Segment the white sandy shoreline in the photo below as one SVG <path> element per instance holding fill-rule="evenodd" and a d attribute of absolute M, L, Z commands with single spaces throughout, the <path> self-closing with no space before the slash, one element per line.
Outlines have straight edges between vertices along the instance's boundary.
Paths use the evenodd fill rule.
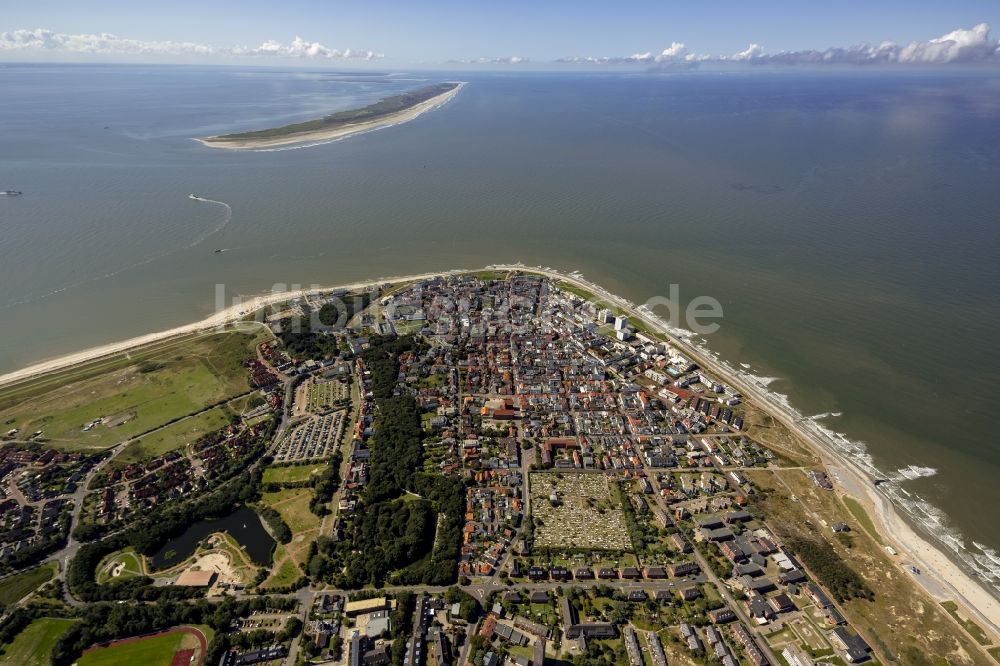
<path fill-rule="evenodd" d="M 352 124 L 330 129 L 272 138 L 258 139 L 250 138 L 239 140 L 227 140 L 217 136 L 194 139 L 206 147 L 234 150 L 262 150 L 294 146 L 302 147 L 327 143 L 358 134 L 393 126 L 410 121 L 426 112 L 439 108 L 453 98 L 467 83 L 458 81 L 456 87 L 450 90 L 409 108 L 378 119 Z"/>
<path fill-rule="evenodd" d="M 822 428 L 774 399 L 773 395 L 743 374 L 706 355 L 706 351 L 680 338 L 662 320 L 575 274 L 567 274 L 546 268 L 504 264 L 487 266 L 487 270 L 517 270 L 539 274 L 575 285 L 593 293 L 602 300 L 620 307 L 667 337 L 672 343 L 708 370 L 737 389 L 752 402 L 777 418 L 812 448 L 828 467 L 840 491 L 867 504 L 871 515 L 881 532 L 900 552 L 900 557 L 917 565 L 924 572 L 913 579 L 932 596 L 940 600 L 950 598 L 958 603 L 963 614 L 982 624 L 987 631 L 1000 636 L 1000 600 L 940 549 L 915 531 L 888 497 L 876 489 L 869 474 L 839 451 L 836 445 Z M 355 290 L 378 284 L 407 282 L 435 277 L 475 272 L 475 269 L 454 269 L 407 276 L 384 277 L 346 284 L 258 295 L 196 322 L 114 343 L 103 345 L 38 363 L 0 376 L 0 387 L 31 379 L 37 376 L 128 351 L 138 347 L 178 336 L 225 326 L 243 320 L 256 311 L 273 304 L 338 289 Z"/>

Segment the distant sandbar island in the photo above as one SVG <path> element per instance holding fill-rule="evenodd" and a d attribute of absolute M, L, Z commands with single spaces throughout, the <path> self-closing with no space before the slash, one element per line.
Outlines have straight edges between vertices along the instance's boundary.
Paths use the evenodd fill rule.
<path fill-rule="evenodd" d="M 246 150 L 278 147 L 302 143 L 325 142 L 409 121 L 426 112 L 439 107 L 451 99 L 464 86 L 465 82 L 445 82 L 384 98 L 377 102 L 361 108 L 334 113 L 317 119 L 267 129 L 207 137 L 196 139 L 204 145 L 215 148 Z"/>

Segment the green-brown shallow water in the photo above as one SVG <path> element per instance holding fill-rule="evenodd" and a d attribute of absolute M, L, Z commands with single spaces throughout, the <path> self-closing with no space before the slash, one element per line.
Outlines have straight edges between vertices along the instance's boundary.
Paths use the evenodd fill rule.
<path fill-rule="evenodd" d="M 984 519 L 985 509 L 1000 504 L 1000 445 L 993 433 L 992 404 L 1000 368 L 1000 276 L 995 252 L 1000 238 L 1000 77 L 986 73 L 774 73 L 443 75 L 382 77 L 217 68 L 12 66 L 1 69 L 0 189 L 23 190 L 24 196 L 0 198 L 0 370 L 199 319 L 213 311 L 217 282 L 230 294 L 263 292 L 276 283 L 337 283 L 372 277 L 516 261 L 573 270 L 639 303 L 679 283 L 683 300 L 706 294 L 721 300 L 726 318 L 708 344 L 733 364 L 747 363 L 805 414 L 841 413 L 824 424 L 866 443 L 876 465 L 905 491 L 943 510 L 947 518 L 914 501 L 914 516 L 940 534 L 959 535 L 985 570 L 1000 547 L 1000 521 Z M 440 80 L 470 81 L 454 101 L 409 123 L 319 147 L 254 153 L 209 150 L 189 138 L 301 121 Z M 231 221 L 222 206 L 190 201 L 189 192 L 231 205 Z"/>

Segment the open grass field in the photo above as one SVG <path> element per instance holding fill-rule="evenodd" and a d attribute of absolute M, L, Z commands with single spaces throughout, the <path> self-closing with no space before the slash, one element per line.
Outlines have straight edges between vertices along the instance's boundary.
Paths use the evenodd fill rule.
<path fill-rule="evenodd" d="M 96 570 L 96 582 L 101 585 L 114 580 L 121 580 L 144 575 L 140 557 L 132 548 L 109 554 L 98 566 Z"/>
<path fill-rule="evenodd" d="M 0 608 L 14 604 L 25 596 L 53 578 L 57 572 L 58 564 L 51 562 L 4 580 L 0 584 Z"/>
<path fill-rule="evenodd" d="M 15 666 L 42 666 L 50 663 L 50 655 L 56 643 L 76 620 L 61 618 L 40 618 L 35 620 L 19 634 L 15 638 L 10 644 L 1 647 L 0 664 Z"/>
<path fill-rule="evenodd" d="M 263 475 L 263 483 L 296 483 L 309 480 L 311 478 L 327 465 L 323 464 L 317 464 L 315 465 L 279 466 L 270 466 L 265 469 Z"/>
<path fill-rule="evenodd" d="M 264 588 L 289 584 L 298 578 L 304 570 L 310 547 L 319 534 L 322 519 L 310 511 L 309 506 L 312 495 L 312 488 L 293 488 L 271 493 L 264 493 L 260 502 L 277 510 L 293 533 L 292 540 L 287 544 L 278 544 L 274 554 L 271 576 L 265 581 Z"/>
<path fill-rule="evenodd" d="M 309 510 L 309 506 L 312 495 L 312 488 L 293 488 L 270 493 L 263 493 L 261 503 L 272 507 L 277 510 L 294 534 L 298 534 L 318 529 L 321 519 Z"/>
<path fill-rule="evenodd" d="M 5 429 L 18 428 L 23 437 L 39 430 L 54 447 L 68 450 L 103 449 L 250 390 L 243 362 L 252 355 L 254 344 L 270 336 L 262 329 L 260 334 L 251 335 L 235 332 L 197 334 L 133 352 L 126 357 L 116 357 L 19 383 L 0 389 L 0 421 Z M 85 432 L 83 426 L 100 418 L 104 421 Z"/>
<path fill-rule="evenodd" d="M 114 464 L 126 465 L 159 457 L 173 450 L 182 449 L 188 444 L 193 442 L 203 435 L 219 430 L 228 424 L 232 413 L 226 406 L 220 406 L 181 420 L 148 434 L 129 444 L 115 459 Z"/>
<path fill-rule="evenodd" d="M 851 515 L 834 493 L 821 490 L 800 470 L 749 470 L 745 473 L 757 485 L 771 491 L 761 505 L 770 526 L 782 536 L 799 535 L 808 538 L 824 537 L 847 564 L 863 578 L 875 593 L 875 601 L 853 600 L 842 604 L 847 620 L 881 653 L 901 664 L 935 663 L 921 660 L 927 655 L 939 657 L 952 664 L 978 664 L 986 659 L 981 647 L 950 619 L 945 610 L 918 587 L 906 572 L 885 553 L 884 548 L 861 532 L 857 532 L 850 549 L 833 537 L 831 531 L 818 522 L 823 519 L 829 524 L 840 521 L 850 522 Z M 794 502 L 789 498 L 793 493 L 800 501 Z"/>
<path fill-rule="evenodd" d="M 194 650 L 204 656 L 200 642 L 204 637 L 198 630 L 191 628 L 183 628 L 187 631 L 175 631 L 146 638 L 127 639 L 113 644 L 107 647 L 102 647 L 86 652 L 76 663 L 80 666 L 115 666 L 123 664 L 140 664 L 144 666 L 172 666 L 175 653 L 181 650 Z"/>
<path fill-rule="evenodd" d="M 279 544 L 275 552 L 275 566 L 272 567 L 270 577 L 260 586 L 265 590 L 272 588 L 282 587 L 294 583 L 301 575 L 301 570 L 287 555 L 287 551 L 284 546 Z"/>

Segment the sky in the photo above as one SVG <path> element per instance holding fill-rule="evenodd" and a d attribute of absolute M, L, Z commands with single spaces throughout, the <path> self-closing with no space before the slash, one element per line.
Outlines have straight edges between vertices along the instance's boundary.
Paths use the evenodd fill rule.
<path fill-rule="evenodd" d="M 122 0 L 36 0 L 6 3 L 0 21 L 0 60 L 42 61 L 53 60 L 278 64 L 291 59 L 327 67 L 333 61 L 360 65 L 407 66 L 477 65 L 510 67 L 549 64 L 627 65 L 631 64 L 691 66 L 707 62 L 771 62 L 781 53 L 782 62 L 911 64 L 1000 63 L 1000 47 L 988 26 L 1000 26 L 1000 4 L 995 0 L 877 0 L 661 0 L 642 2 L 631 0 L 511 0 L 501 3 L 490 0 L 281 0 L 171 0 L 167 2 L 126 2 Z"/>

